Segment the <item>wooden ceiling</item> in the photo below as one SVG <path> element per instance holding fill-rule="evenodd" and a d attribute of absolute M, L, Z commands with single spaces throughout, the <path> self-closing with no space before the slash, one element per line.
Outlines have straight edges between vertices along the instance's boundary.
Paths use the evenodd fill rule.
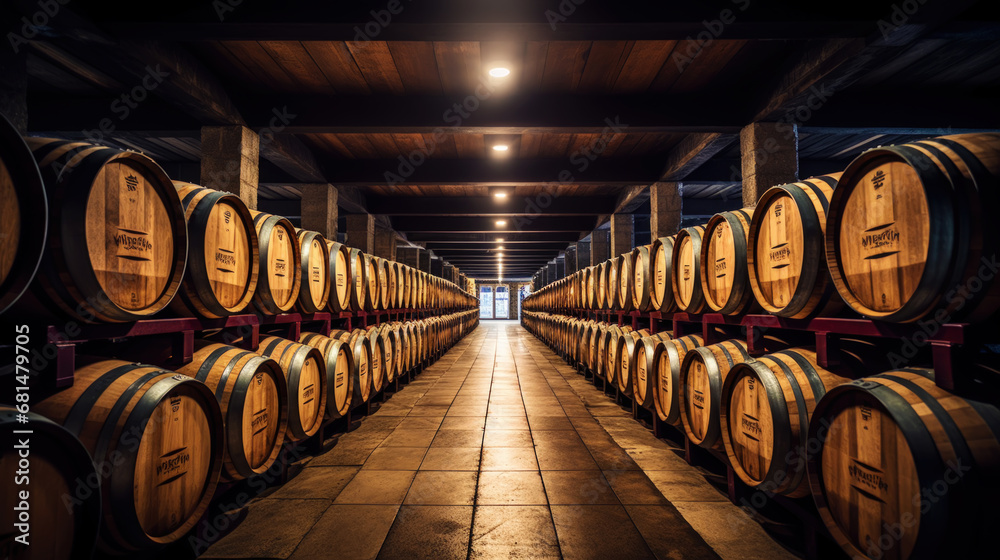
<path fill-rule="evenodd" d="M 555 24 L 536 0 L 450 0 L 409 4 L 386 25 L 369 27 L 376 4 L 331 2 L 302 9 L 288 3 L 244 2 L 220 16 L 210 2 L 171 3 L 150 14 L 123 0 L 75 1 L 54 18 L 44 39 L 33 40 L 27 56 L 29 132 L 85 139 L 117 99 L 140 82 L 148 67 L 161 65 L 171 76 L 104 136 L 103 142 L 150 153 L 178 179 L 198 181 L 201 126 L 241 124 L 269 135 L 261 145 L 261 207 L 295 216 L 303 183 L 326 182 L 341 190 L 341 213 L 372 212 L 410 241 L 419 242 L 473 277 L 496 274 L 482 262 L 498 235 L 531 248 L 503 274 L 526 277 L 603 223 L 612 212 L 632 212 L 646 229 L 648 185 L 656 181 L 681 182 L 688 220 L 741 204 L 739 130 L 751 121 L 799 122 L 800 175 L 837 171 L 865 148 L 943 133 L 1000 127 L 995 101 L 1000 90 L 1000 27 L 988 1 L 928 2 L 895 32 L 885 37 L 877 22 L 892 15 L 894 0 L 804 5 L 790 11 L 782 2 L 715 0 L 664 4 L 654 10 L 640 0 L 589 1 Z M 554 201 L 532 220 L 531 230 L 505 231 L 494 226 L 495 219 L 525 216 L 527 203 L 544 196 Z M 487 75 L 494 66 L 508 67 L 512 74 L 500 79 Z M 499 188 L 508 193 L 510 204 L 496 204 L 491 195 Z M 14 1 L 29 16 L 38 6 L 27 0 Z M 376 29 L 370 40 L 357 40 L 360 29 Z M 733 23 L 714 26 L 728 9 Z M 510 147 L 502 155 L 491 148 L 502 143 Z M 401 161 L 418 162 L 404 173 Z"/>

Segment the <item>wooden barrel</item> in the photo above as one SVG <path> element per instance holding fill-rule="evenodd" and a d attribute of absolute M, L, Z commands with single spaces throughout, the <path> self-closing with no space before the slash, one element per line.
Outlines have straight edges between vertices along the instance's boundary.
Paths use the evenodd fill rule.
<path fill-rule="evenodd" d="M 11 406 L 0 405 L 0 485 L 6 504 L 0 514 L 0 519 L 6 532 L 2 548 L 5 557 L 20 560 L 71 560 L 90 557 L 94 549 L 101 519 L 101 480 L 89 453 L 76 437 L 59 425 L 38 414 L 27 412 L 27 422 L 17 422 L 18 412 Z M 23 527 L 28 535 L 28 546 L 13 540 Z M 17 474 L 25 460 L 30 461 L 26 474 Z M 22 505 L 21 492 L 29 492 Z M 28 519 L 20 519 L 22 510 Z M 27 522 L 22 528 L 17 525 Z"/>
<path fill-rule="evenodd" d="M 119 554 L 144 550 L 176 541 L 188 533 L 203 515 L 214 493 L 222 467 L 224 446 L 223 420 L 218 401 L 206 385 L 190 377 L 156 367 L 108 359 L 81 366 L 75 372 L 73 386 L 35 404 L 33 410 L 61 424 L 81 441 L 90 453 L 102 477 L 100 486 L 103 512 L 99 548 L 105 553 Z"/>
<path fill-rule="evenodd" d="M 653 408 L 661 421 L 674 425 L 680 425 L 681 421 L 680 405 L 679 400 L 681 377 L 681 370 L 686 354 L 695 348 L 703 345 L 703 337 L 696 335 L 690 335 L 663 341 L 655 344 L 653 356 Z"/>
<path fill-rule="evenodd" d="M 350 248 L 348 261 L 349 265 L 349 282 L 351 285 L 351 311 L 363 311 L 370 308 L 368 303 L 370 296 L 367 292 L 368 289 L 366 255 L 358 249 Z"/>
<path fill-rule="evenodd" d="M 747 264 L 747 236 L 753 213 L 753 207 L 739 210 L 715 214 L 706 225 L 700 256 L 701 285 L 707 307 L 713 311 L 728 315 L 746 312 L 755 301 L 749 279 Z"/>
<path fill-rule="evenodd" d="M 633 330 L 628 326 L 614 326 L 608 329 L 607 339 L 605 347 L 605 364 L 604 368 L 605 380 L 608 383 L 613 384 L 617 383 L 621 357 L 620 356 L 623 349 L 623 342 L 621 339 L 629 334 Z"/>
<path fill-rule="evenodd" d="M 326 239 L 318 232 L 296 229 L 300 248 L 301 284 L 298 299 L 298 309 L 306 313 L 314 313 L 326 310 L 331 295 L 330 262 L 330 255 Z"/>
<path fill-rule="evenodd" d="M 912 322 L 940 310 L 946 322 L 983 321 L 1000 309 L 1000 282 L 996 282 L 996 256 L 1000 247 L 1000 237 L 994 221 L 1000 209 L 1000 132 L 949 136 L 908 144 L 876 148 L 860 155 L 847 167 L 831 200 L 826 238 L 826 257 L 837 291 L 852 309 L 869 318 L 895 322 Z"/>
<path fill-rule="evenodd" d="M 371 350 L 370 372 L 371 372 L 372 393 L 377 394 L 384 388 L 386 381 L 386 368 L 387 350 L 383 340 L 380 336 L 376 327 L 370 326 L 365 335 L 368 339 Z"/>
<path fill-rule="evenodd" d="M 4 116 L 0 114 L 0 314 L 15 303 L 27 289 L 35 275 L 41 260 L 46 240 L 49 215 L 45 189 L 41 174 L 29 148 L 19 133 Z"/>
<path fill-rule="evenodd" d="M 737 475 L 751 487 L 796 498 L 809 495 L 808 479 L 806 475 L 807 437 L 810 418 L 817 402 L 828 390 L 850 380 L 817 366 L 816 355 L 812 350 L 796 348 L 777 352 L 734 366 L 723 385 L 719 411 L 722 435 L 729 461 Z"/>
<path fill-rule="evenodd" d="M 995 406 L 966 400 L 936 387 L 928 370 L 896 370 L 854 381 L 831 389 L 816 407 L 810 425 L 809 440 L 820 447 L 809 454 L 808 471 L 812 493 L 822 519 L 837 543 L 853 557 L 915 559 L 946 558 L 986 558 L 995 556 L 998 483 L 1000 472 L 1000 413 Z"/>
<path fill-rule="evenodd" d="M 226 444 L 222 475 L 224 480 L 240 480 L 266 471 L 276 459 L 281 449 L 287 427 L 288 399 L 284 375 L 276 362 L 253 352 L 222 344 L 197 341 L 192 361 L 176 371 L 205 383 L 215 395 L 222 409 Z"/>
<path fill-rule="evenodd" d="M 604 310 L 608 309 L 607 305 L 607 296 L 608 270 L 610 266 L 610 261 L 605 261 L 600 264 L 598 270 L 598 275 L 596 299 L 596 305 L 595 309 Z"/>
<path fill-rule="evenodd" d="M 664 341 L 668 341 L 672 338 L 668 332 L 662 332 L 643 337 L 637 344 L 633 358 L 632 395 L 637 405 L 650 410 L 654 407 L 654 397 L 656 378 L 654 358 L 657 344 Z"/>
<path fill-rule="evenodd" d="M 672 282 L 673 272 L 673 260 L 675 236 L 661 237 L 654 241 L 650 250 L 650 257 L 652 261 L 652 285 L 650 295 L 654 311 L 669 312 L 674 310 L 676 306 L 674 299 Z"/>
<path fill-rule="evenodd" d="M 628 312 L 634 310 L 633 299 L 633 291 L 634 275 L 632 267 L 632 253 L 626 253 L 618 257 L 619 264 L 618 275 L 618 309 Z"/>
<path fill-rule="evenodd" d="M 347 340 L 330 338 L 317 333 L 302 333 L 299 342 L 317 349 L 323 354 L 325 361 L 327 395 L 326 402 L 326 413 L 329 418 L 335 419 L 346 416 L 350 408 L 352 399 L 354 375 L 354 357 Z"/>
<path fill-rule="evenodd" d="M 328 310 L 335 313 L 350 311 L 353 285 L 350 276 L 350 249 L 344 245 L 327 239 L 327 245 L 329 262 L 330 294 L 328 301 Z"/>
<path fill-rule="evenodd" d="M 36 279 L 35 297 L 53 311 L 89 322 L 120 322 L 148 318 L 168 305 L 181 285 L 188 249 L 187 227 L 177 191 L 162 169 L 151 159 L 141 154 L 83 143 L 44 138 L 27 138 L 44 179 L 49 207 L 49 218 L 45 252 Z"/>
<path fill-rule="evenodd" d="M 395 339 L 392 335 L 392 329 L 389 323 L 382 323 L 378 328 L 378 335 L 382 343 L 385 355 L 383 371 L 385 381 L 384 386 L 394 382 L 396 371 L 396 362 L 398 358 L 396 343 Z"/>
<path fill-rule="evenodd" d="M 770 188 L 764 193 L 755 209 L 748 235 L 748 269 L 752 289 L 757 302 L 769 313 L 788 318 L 805 318 L 815 315 L 827 315 L 835 313 L 842 308 L 843 303 L 835 294 L 823 257 L 824 234 L 826 227 L 829 202 L 841 173 L 836 173 Z"/>
<path fill-rule="evenodd" d="M 705 229 L 702 225 L 682 229 L 676 236 L 672 267 L 672 275 L 671 279 L 673 296 L 677 307 L 681 312 L 700 313 L 705 307 L 705 299 L 701 283 L 700 256 L 703 236 Z"/>
<path fill-rule="evenodd" d="M 408 285 L 406 281 L 406 267 L 400 263 L 396 262 L 390 262 L 396 282 L 396 292 L 395 307 L 400 309 L 408 307 L 406 300 L 408 296 Z"/>
<path fill-rule="evenodd" d="M 371 344 L 366 335 L 366 331 L 362 329 L 356 329 L 350 333 L 348 341 L 353 357 L 355 366 L 352 383 L 353 387 L 352 400 L 352 407 L 368 402 L 372 393 L 372 368 L 373 356 Z"/>
<path fill-rule="evenodd" d="M 615 383 L 620 394 L 631 398 L 634 374 L 634 359 L 638 341 L 643 337 L 649 335 L 648 329 L 647 330 L 632 331 L 618 338 L 618 349 L 616 352 L 618 359 L 615 366 Z"/>
<path fill-rule="evenodd" d="M 294 226 L 286 218 L 250 210 L 258 236 L 259 246 L 259 275 L 256 293 L 253 300 L 256 307 L 261 313 L 272 315 L 288 312 L 293 308 L 297 301 L 301 286 L 301 257 L 299 243 Z"/>
<path fill-rule="evenodd" d="M 635 247 L 631 255 L 630 268 L 632 272 L 632 283 L 631 287 L 632 305 L 634 309 L 645 312 L 653 310 L 654 303 L 653 298 L 654 287 L 653 278 L 653 265 L 651 257 L 651 245 Z"/>
<path fill-rule="evenodd" d="M 315 348 L 289 340 L 274 336 L 261 339 L 257 353 L 271 358 L 279 364 L 285 376 L 287 391 L 288 412 L 287 437 L 292 441 L 298 441 L 308 438 L 317 432 L 322 422 L 326 404 L 326 381 L 325 360 L 322 354 Z"/>
<path fill-rule="evenodd" d="M 381 268 L 378 264 L 378 258 L 372 255 L 365 254 L 365 276 L 367 283 L 367 310 L 379 310 L 383 309 L 382 302 L 383 283 L 381 277 Z"/>
<path fill-rule="evenodd" d="M 683 427 L 689 439 L 694 443 L 704 448 L 724 452 L 724 446 L 721 435 L 720 418 L 722 387 L 732 368 L 737 364 L 751 360 L 744 341 L 734 339 L 711 345 L 698 347 L 687 353 L 681 367 L 678 399 Z"/>
<path fill-rule="evenodd" d="M 208 318 L 221 318 L 243 311 L 253 299 L 258 281 L 259 269 L 257 265 L 259 257 L 258 239 L 249 210 L 238 196 L 209 189 L 189 183 L 173 181 L 180 197 L 188 227 L 189 247 L 187 266 L 181 288 L 171 303 L 171 308 L 181 315 L 193 314 Z"/>
<path fill-rule="evenodd" d="M 606 308 L 610 310 L 618 310 L 618 294 L 620 286 L 618 274 L 621 267 L 621 256 L 613 257 L 607 261 L 608 265 L 606 271 L 607 275 L 605 301 L 606 299 Z"/>

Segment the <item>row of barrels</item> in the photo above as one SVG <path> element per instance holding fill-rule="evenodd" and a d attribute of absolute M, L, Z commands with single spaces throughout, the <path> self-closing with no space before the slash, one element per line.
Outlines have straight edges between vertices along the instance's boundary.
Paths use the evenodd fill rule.
<path fill-rule="evenodd" d="M 14 408 L 0 405 L 0 434 L 4 444 L 0 457 L 4 496 L 17 497 L 18 439 L 30 438 L 30 488 L 31 546 L 25 548 L 12 541 L 4 544 L 15 558 L 88 558 L 97 540 L 101 555 L 134 553 L 177 541 L 191 530 L 208 507 L 219 481 L 237 481 L 265 472 L 275 462 L 285 441 L 298 442 L 317 433 L 324 421 L 342 417 L 396 379 L 454 344 L 478 324 L 478 312 L 469 311 L 404 323 L 385 323 L 365 329 L 302 334 L 298 341 L 266 336 L 255 352 L 207 340 L 196 340 L 193 361 L 175 370 L 112 359 L 80 359 L 73 386 L 33 405 L 27 423 L 20 420 Z M 19 513 L 5 507 L 2 518 Z"/>
<path fill-rule="evenodd" d="M 755 207 L 716 214 L 706 224 L 687 228 L 550 284 L 525 300 L 525 307 L 532 310 L 581 309 L 739 314 L 760 310 L 789 319 L 835 315 L 846 306 L 863 317 L 893 322 L 913 322 L 929 316 L 940 322 L 979 322 L 1000 311 L 1000 281 L 996 280 L 1000 229 L 988 227 L 989 216 L 1000 213 L 1000 133 L 979 133 L 947 136 L 866 151 L 849 164 L 845 171 L 773 187 L 765 192 Z"/>
<path fill-rule="evenodd" d="M 323 237 L 320 233 L 295 228 L 287 218 L 249 210 L 238 196 L 170 179 L 153 160 L 139 153 L 50 138 L 21 138 L 0 118 L 0 267 L 0 313 L 16 304 L 15 312 L 23 316 L 51 315 L 93 322 L 121 322 L 148 318 L 168 307 L 175 315 L 220 318 L 253 308 L 267 316 L 296 310 L 307 313 L 419 308 L 472 309 L 477 301 L 457 285 L 402 264 L 368 254 Z"/>
<path fill-rule="evenodd" d="M 743 482 L 767 496 L 778 494 L 793 498 L 812 497 L 824 522 L 837 542 L 853 557 L 888 558 L 936 558 L 951 555 L 978 557 L 996 548 L 991 532 L 998 518 L 992 505 L 1000 495 L 1000 411 L 995 406 L 949 394 L 934 383 L 932 369 L 883 370 L 884 354 L 871 342 L 843 341 L 835 372 L 820 366 L 813 348 L 795 348 L 771 339 L 771 353 L 753 359 L 741 339 L 706 345 L 699 334 L 680 337 L 545 313 L 525 312 L 523 325 L 574 363 L 582 365 L 667 423 L 678 427 L 692 443 L 709 450 L 728 463 Z M 983 511 L 972 503 L 990 504 Z"/>

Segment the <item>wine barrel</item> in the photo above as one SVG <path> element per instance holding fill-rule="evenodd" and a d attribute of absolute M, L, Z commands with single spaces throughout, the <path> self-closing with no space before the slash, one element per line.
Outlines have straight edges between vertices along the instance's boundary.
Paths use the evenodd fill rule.
<path fill-rule="evenodd" d="M 808 470 L 812 492 L 821 517 L 836 542 L 853 557 L 916 559 L 945 558 L 984 558 L 996 556 L 996 514 L 992 504 L 997 503 L 1000 468 L 1000 413 L 995 406 L 961 398 L 936 387 L 928 370 L 894 370 L 830 389 L 817 406 L 810 424 L 809 441 L 820 448 L 809 455 Z"/>
<path fill-rule="evenodd" d="M 329 258 L 329 268 L 328 275 L 331 284 L 330 295 L 328 301 L 328 310 L 335 313 L 350 311 L 353 285 L 350 276 L 350 249 L 344 245 L 334 241 L 326 240 Z"/>
<path fill-rule="evenodd" d="M 22 560 L 71 560 L 90 557 L 94 549 L 101 519 L 101 480 L 89 453 L 79 440 L 62 427 L 38 414 L 27 412 L 25 422 L 18 421 L 16 408 L 0 404 L 0 487 L 7 506 L 0 513 L 0 520 L 7 531 L 1 549 L 6 558 Z M 19 524 L 26 520 L 19 519 L 21 509 L 27 512 L 30 535 L 27 546 L 13 540 Z M 21 479 L 17 472 L 26 458 L 19 455 L 23 451 L 30 462 L 29 475 Z M 28 491 L 27 509 L 22 505 L 20 492 Z"/>
<path fill-rule="evenodd" d="M 336 339 L 316 333 L 302 333 L 299 342 L 317 349 L 323 354 L 325 361 L 327 395 L 326 404 L 326 413 L 329 418 L 335 419 L 346 416 L 350 408 L 353 390 L 354 372 L 354 356 L 347 341 L 340 339 Z"/>
<path fill-rule="evenodd" d="M 349 282 L 351 285 L 351 309 L 354 311 L 363 311 L 368 309 L 370 295 L 366 292 L 368 291 L 366 255 L 358 249 L 350 248 L 348 261 L 349 265 Z"/>
<path fill-rule="evenodd" d="M 608 384 L 613 384 L 617 383 L 618 377 L 618 372 L 620 365 L 621 353 L 623 349 L 623 343 L 621 339 L 629 334 L 633 330 L 628 326 L 614 326 L 608 329 L 607 341 L 605 348 L 605 364 L 604 368 L 605 380 Z"/>
<path fill-rule="evenodd" d="M 188 250 L 187 228 L 177 191 L 162 169 L 151 159 L 139 153 L 49 138 L 28 138 L 27 142 L 42 173 L 49 205 L 49 219 L 45 253 L 36 277 L 34 297 L 52 311 L 88 322 L 122 322 L 148 318 L 168 305 L 180 287 Z"/>
<path fill-rule="evenodd" d="M 701 285 L 707 307 L 713 311 L 729 315 L 747 312 L 754 300 L 747 267 L 747 236 L 753 213 L 753 207 L 739 210 L 719 213 L 714 215 L 706 225 L 700 255 Z"/>
<path fill-rule="evenodd" d="M 396 362 L 398 358 L 395 338 L 391 334 L 392 330 L 389 323 L 382 323 L 378 328 L 378 336 L 382 343 L 385 355 L 383 371 L 386 385 L 394 382 L 396 371 Z"/>
<path fill-rule="evenodd" d="M 354 360 L 353 381 L 352 406 L 368 402 L 373 391 L 372 374 L 371 367 L 373 360 L 372 348 L 369 340 L 366 335 L 366 331 L 362 329 L 356 329 L 350 333 L 348 341 Z"/>
<path fill-rule="evenodd" d="M 370 326 L 366 332 L 371 350 L 370 372 L 371 372 L 372 393 L 377 394 L 384 388 L 386 381 L 385 376 L 387 353 L 384 342 L 380 336 L 376 327 Z"/>
<path fill-rule="evenodd" d="M 817 366 L 816 354 L 812 350 L 796 348 L 774 353 L 734 366 L 723 385 L 719 411 L 722 435 L 729 461 L 737 475 L 748 485 L 775 494 L 798 498 L 809 494 L 808 481 L 805 468 L 806 448 L 809 420 L 817 402 L 828 390 L 850 380 Z"/>
<path fill-rule="evenodd" d="M 678 401 L 680 406 L 682 424 L 689 440 L 703 448 L 724 452 L 724 445 L 721 437 L 720 414 L 722 387 L 732 368 L 737 364 L 751 360 L 744 341 L 734 339 L 696 348 L 687 353 L 681 366 Z"/>
<path fill-rule="evenodd" d="M 654 311 L 669 312 L 675 309 L 675 304 L 672 284 L 673 270 L 673 260 L 675 236 L 661 237 L 654 241 L 650 250 L 650 257 L 652 261 L 652 281 L 651 298 Z"/>
<path fill-rule="evenodd" d="M 298 239 L 293 225 L 286 218 L 250 210 L 259 240 L 259 273 L 257 289 L 253 300 L 256 307 L 261 313 L 272 315 L 288 312 L 293 308 L 298 298 L 301 286 L 301 257 Z"/>
<path fill-rule="evenodd" d="M 607 261 L 608 265 L 606 271 L 607 276 L 606 285 L 607 293 L 605 294 L 606 308 L 610 310 L 618 310 L 618 294 L 620 286 L 618 274 L 621 267 L 621 256 L 612 257 Z"/>
<path fill-rule="evenodd" d="M 298 308 L 305 313 L 315 313 L 326 310 L 331 295 L 330 262 L 330 255 L 326 240 L 319 232 L 297 229 L 297 235 L 300 247 L 301 285 L 298 298 Z"/>
<path fill-rule="evenodd" d="M 664 341 L 668 341 L 672 338 L 667 331 L 643 337 L 637 344 L 633 358 L 632 395 L 637 405 L 650 410 L 654 407 L 654 393 L 656 378 L 654 358 L 657 344 Z"/>
<path fill-rule="evenodd" d="M 49 213 L 43 179 L 30 150 L 19 133 L 4 116 L 0 113 L 0 314 L 17 302 L 27 289 L 35 275 L 41 260 L 46 241 Z"/>
<path fill-rule="evenodd" d="M 75 371 L 73 386 L 33 405 L 35 411 L 61 424 L 84 444 L 103 478 L 100 484 L 103 512 L 99 548 L 104 553 L 117 554 L 140 551 L 174 542 L 189 532 L 203 515 L 214 493 L 222 467 L 224 446 L 223 420 L 218 401 L 206 385 L 190 377 L 151 366 L 107 359 L 83 365 Z"/>
<path fill-rule="evenodd" d="M 209 189 L 189 183 L 174 181 L 174 185 L 180 197 L 187 222 L 190 241 L 187 266 L 181 288 L 170 307 L 180 315 L 196 315 L 208 318 L 221 318 L 243 311 L 253 299 L 258 281 L 259 269 L 257 265 L 259 257 L 258 239 L 249 210 L 238 196 Z"/>
<path fill-rule="evenodd" d="M 382 302 L 383 283 L 381 279 L 381 268 L 378 264 L 378 258 L 372 255 L 365 254 L 365 276 L 367 283 L 367 289 L 368 299 L 367 297 L 368 310 L 379 310 L 383 309 Z"/>
<path fill-rule="evenodd" d="M 654 309 L 653 293 L 656 287 L 653 281 L 653 265 L 651 257 L 652 245 L 635 247 L 632 253 L 630 266 L 633 276 L 631 290 L 633 308 L 640 311 L 647 312 Z"/>
<path fill-rule="evenodd" d="M 755 209 L 748 234 L 748 269 L 752 290 L 757 301 L 768 313 L 787 318 L 805 318 L 815 315 L 830 315 L 840 310 L 844 304 L 835 294 L 823 256 L 823 248 L 829 202 L 841 173 L 836 173 L 773 187 L 764 193 Z"/>
<path fill-rule="evenodd" d="M 640 330 L 638 331 L 632 331 L 623 336 L 619 337 L 618 343 L 619 347 L 616 352 L 618 359 L 615 366 L 615 380 L 618 392 L 631 399 L 634 374 L 634 359 L 638 341 L 643 337 L 649 335 L 648 330 Z"/>
<path fill-rule="evenodd" d="M 702 225 L 682 229 L 676 236 L 673 256 L 671 281 L 673 295 L 677 307 L 681 312 L 700 313 L 705 307 L 705 299 L 701 283 L 700 254 L 705 229 Z"/>
<path fill-rule="evenodd" d="M 309 437 L 317 432 L 322 422 L 326 404 L 326 381 L 325 360 L 322 354 L 313 347 L 278 337 L 263 338 L 259 344 L 258 353 L 277 362 L 284 373 L 287 389 L 288 418 L 286 435 L 290 441 L 300 441 Z"/>
<path fill-rule="evenodd" d="M 633 289 L 634 275 L 632 265 L 632 253 L 627 253 L 619 256 L 618 285 L 618 309 L 627 312 L 634 311 L 632 287 Z"/>
<path fill-rule="evenodd" d="M 192 361 L 176 371 L 206 384 L 215 395 L 222 409 L 226 444 L 222 476 L 224 480 L 241 480 L 268 470 L 280 452 L 288 422 L 287 389 L 283 373 L 275 361 L 250 351 L 222 344 L 197 341 Z"/>
<path fill-rule="evenodd" d="M 607 260 L 597 265 L 595 284 L 594 304 L 593 307 L 596 310 L 602 310 L 606 309 L 605 304 L 607 286 L 606 288 L 607 278 Z"/>
<path fill-rule="evenodd" d="M 937 312 L 949 322 L 978 322 L 991 317 L 1000 307 L 1000 282 L 996 281 L 995 259 L 1000 247 L 1000 235 L 993 221 L 1000 210 L 1000 133 L 983 133 L 948 136 L 907 144 L 877 148 L 859 155 L 846 169 L 831 200 L 826 238 L 826 259 L 837 291 L 852 309 L 869 318 L 895 322 L 912 322 Z"/>
<path fill-rule="evenodd" d="M 681 378 L 681 369 L 686 354 L 695 348 L 703 345 L 703 337 L 696 335 L 689 335 L 683 337 L 662 341 L 655 345 L 653 356 L 653 408 L 660 420 L 672 425 L 681 425 L 679 397 Z"/>

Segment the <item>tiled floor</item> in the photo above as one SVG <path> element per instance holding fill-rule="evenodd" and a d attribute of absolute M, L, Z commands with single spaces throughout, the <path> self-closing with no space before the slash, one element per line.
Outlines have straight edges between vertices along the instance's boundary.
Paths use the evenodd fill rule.
<path fill-rule="evenodd" d="M 208 548 L 204 558 L 405 558 L 460 559 L 471 558 L 732 559 L 792 557 L 671 450 L 514 322 L 485 322 L 351 433 L 343 435 L 331 451 L 310 459 L 293 479 L 233 514 L 239 525 Z"/>

